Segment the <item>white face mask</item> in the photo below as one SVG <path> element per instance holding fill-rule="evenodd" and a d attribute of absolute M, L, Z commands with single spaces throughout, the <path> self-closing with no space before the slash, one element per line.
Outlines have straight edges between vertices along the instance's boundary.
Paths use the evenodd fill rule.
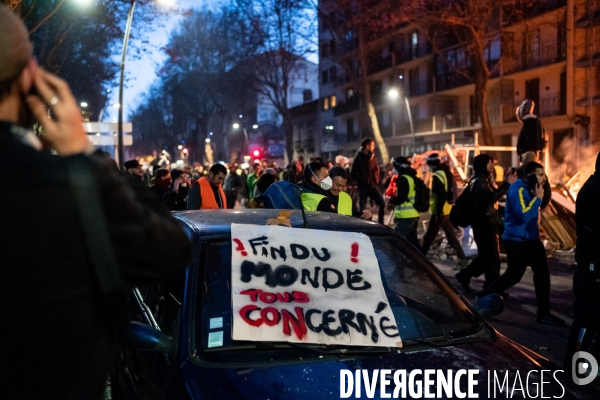
<path fill-rule="evenodd" d="M 322 189 L 326 191 L 330 189 L 332 186 L 332 181 L 331 177 L 328 176 L 323 180 L 320 181 L 320 185 Z"/>
<path fill-rule="evenodd" d="M 320 186 L 323 190 L 327 191 L 328 190 L 332 187 L 332 180 L 330 176 L 327 176 L 324 180 L 320 180 L 318 177 L 312 170 L 309 165 L 309 169 L 315 178 L 320 181 Z"/>

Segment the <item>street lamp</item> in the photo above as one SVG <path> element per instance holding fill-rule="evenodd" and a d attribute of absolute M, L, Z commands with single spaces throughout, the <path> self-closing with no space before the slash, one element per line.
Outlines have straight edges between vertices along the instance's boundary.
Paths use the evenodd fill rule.
<path fill-rule="evenodd" d="M 404 98 L 408 116 L 409 117 L 409 121 L 412 137 L 412 152 L 414 155 L 415 149 L 415 135 L 413 123 L 412 114 L 407 96 L 405 94 Z M 388 93 L 388 97 L 393 100 L 397 99 L 400 95 L 400 93 L 398 89 L 392 88 L 394 89 L 390 89 Z"/>
<path fill-rule="evenodd" d="M 237 123 L 235 123 L 231 126 L 235 129 L 237 129 L 241 126 Z"/>
<path fill-rule="evenodd" d="M 125 65 L 127 49 L 133 17 L 135 7 L 137 0 L 130 0 L 131 2 L 125 31 L 120 68 L 119 100 L 118 121 L 118 161 L 120 169 L 123 170 L 124 166 L 123 131 L 123 107 L 121 106 L 123 103 L 123 93 L 124 81 Z M 164 5 L 171 5 L 175 0 L 158 0 L 158 2 Z"/>

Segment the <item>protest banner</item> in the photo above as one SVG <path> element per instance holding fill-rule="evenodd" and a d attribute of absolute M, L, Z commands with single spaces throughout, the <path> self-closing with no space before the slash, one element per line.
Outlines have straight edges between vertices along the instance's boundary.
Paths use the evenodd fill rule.
<path fill-rule="evenodd" d="M 232 271 L 233 339 L 253 341 L 279 341 L 357 346 L 373 346 L 402 347 L 395 319 L 387 300 L 380 275 L 379 267 L 370 238 L 362 233 L 289 228 L 285 227 L 231 224 L 232 250 Z"/>

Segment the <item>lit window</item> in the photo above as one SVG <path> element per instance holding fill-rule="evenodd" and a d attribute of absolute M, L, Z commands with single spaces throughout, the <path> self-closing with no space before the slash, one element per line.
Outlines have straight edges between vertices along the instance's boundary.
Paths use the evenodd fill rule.
<path fill-rule="evenodd" d="M 337 103 L 337 99 L 335 95 L 332 95 L 330 98 L 330 104 L 331 108 L 332 108 L 336 107 Z"/>
<path fill-rule="evenodd" d="M 323 101 L 323 110 L 328 110 L 329 108 L 329 98 L 324 98 Z"/>

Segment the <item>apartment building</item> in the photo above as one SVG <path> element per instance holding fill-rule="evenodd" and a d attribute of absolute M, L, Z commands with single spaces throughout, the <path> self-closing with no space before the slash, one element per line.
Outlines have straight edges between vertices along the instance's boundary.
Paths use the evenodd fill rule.
<path fill-rule="evenodd" d="M 526 97 L 536 102 L 536 112 L 547 131 L 552 160 L 561 163 L 565 151 L 560 146 L 566 138 L 581 147 L 600 140 L 594 127 L 598 126 L 600 115 L 600 39 L 600 0 L 545 0 L 536 12 L 517 24 L 503 28 L 486 49 L 486 59 L 493 72 L 488 85 L 488 109 L 496 145 L 516 145 L 520 125 L 515 116 L 515 109 Z M 452 68 L 469 69 L 463 46 L 458 44 L 443 50 L 445 58 L 435 53 L 421 31 L 411 26 L 404 26 L 397 31 L 373 40 L 369 44 L 370 59 L 368 75 L 380 130 L 392 157 L 442 148 L 454 135 L 456 143 L 473 143 L 475 134 L 482 126 L 474 114 L 473 83 Z M 320 21 L 319 32 L 321 51 L 319 70 L 321 151 L 324 158 L 332 158 L 338 154 L 353 156 L 358 148 L 361 137 L 372 135 L 365 120 L 364 103 L 356 94 L 356 89 L 330 55 L 335 45 L 324 21 Z M 504 165 L 517 165 L 516 157 L 507 153 L 500 158 Z M 399 95 L 394 98 L 388 95 L 393 88 Z"/>

